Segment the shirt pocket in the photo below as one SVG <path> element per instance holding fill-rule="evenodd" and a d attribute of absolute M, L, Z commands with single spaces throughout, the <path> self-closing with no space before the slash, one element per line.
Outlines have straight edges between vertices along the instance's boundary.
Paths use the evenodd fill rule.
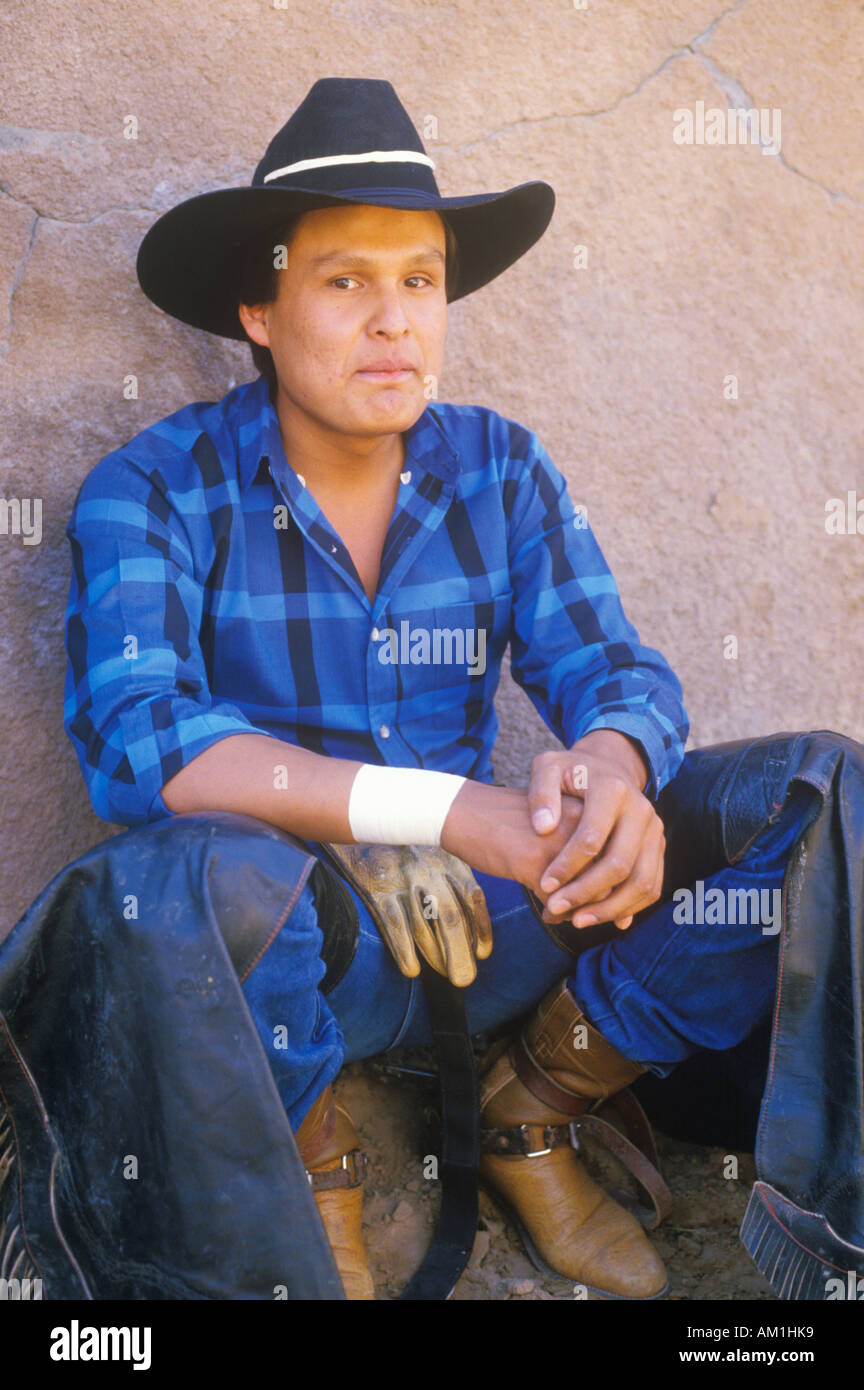
<path fill-rule="evenodd" d="M 493 693 L 497 685 L 502 657 L 508 641 L 513 597 L 512 591 L 508 590 L 491 596 L 435 605 L 432 609 L 429 627 L 429 654 L 428 683 L 430 688 L 440 691 L 450 691 L 464 699 Z"/>

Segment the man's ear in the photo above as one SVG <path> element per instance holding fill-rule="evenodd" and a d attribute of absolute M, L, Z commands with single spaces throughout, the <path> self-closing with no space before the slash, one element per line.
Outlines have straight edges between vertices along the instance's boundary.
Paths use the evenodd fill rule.
<path fill-rule="evenodd" d="M 269 333 L 267 323 L 269 306 L 266 302 L 255 306 L 250 306 L 242 304 L 238 305 L 238 315 L 242 325 L 248 336 L 257 344 L 263 347 L 270 348 Z"/>

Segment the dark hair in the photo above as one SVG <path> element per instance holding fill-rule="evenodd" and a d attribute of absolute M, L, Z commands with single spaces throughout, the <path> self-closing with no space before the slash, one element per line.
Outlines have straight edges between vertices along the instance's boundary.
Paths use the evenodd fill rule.
<path fill-rule="evenodd" d="M 272 302 L 277 298 L 279 269 L 274 265 L 274 247 L 281 246 L 290 247 L 300 220 L 306 214 L 301 211 L 288 220 L 271 226 L 255 236 L 248 244 L 237 281 L 237 304 L 253 305 Z M 458 271 L 456 237 L 446 217 L 439 213 L 444 224 L 446 265 L 445 270 L 445 286 L 448 298 L 455 289 Z M 255 367 L 265 378 L 271 388 L 275 387 L 276 377 L 272 356 L 269 349 L 252 341 L 244 330 Z"/>

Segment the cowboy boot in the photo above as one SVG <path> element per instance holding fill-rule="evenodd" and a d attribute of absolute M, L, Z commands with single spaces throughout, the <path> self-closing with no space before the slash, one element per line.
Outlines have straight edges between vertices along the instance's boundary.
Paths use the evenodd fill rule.
<path fill-rule="evenodd" d="M 332 1086 L 328 1086 L 315 1102 L 294 1135 L 348 1300 L 374 1300 L 375 1294 L 362 1237 L 362 1185 L 366 1169 L 366 1155 L 359 1150 L 359 1138 L 350 1116 L 334 1101 Z"/>
<path fill-rule="evenodd" d="M 535 1266 L 586 1286 L 590 1291 L 614 1298 L 657 1298 L 667 1287 L 665 1268 L 637 1220 L 597 1185 L 571 1147 L 569 1122 L 627 1085 L 646 1069 L 622 1057 L 587 1021 L 563 982 L 547 994 L 522 1032 L 491 1065 L 479 1084 L 482 1131 L 480 1176 L 510 1208 Z"/>

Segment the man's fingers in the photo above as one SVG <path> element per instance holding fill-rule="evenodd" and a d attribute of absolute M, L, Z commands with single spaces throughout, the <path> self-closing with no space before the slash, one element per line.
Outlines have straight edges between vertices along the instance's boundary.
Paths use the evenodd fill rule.
<path fill-rule="evenodd" d="M 633 791 L 623 779 L 612 778 L 594 786 L 592 793 L 585 801 L 583 812 L 576 831 L 546 868 L 541 879 L 540 887 L 543 892 L 553 893 L 563 884 L 569 884 L 593 861 L 601 854 L 620 816 L 623 802 Z"/>
<path fill-rule="evenodd" d="M 649 906 L 661 898 L 664 879 L 665 857 L 665 836 L 664 836 L 659 857 L 659 863 L 651 894 L 648 901 L 644 906 Z M 626 930 L 632 924 L 635 914 L 631 914 L 622 919 L 615 920 L 615 926 L 620 930 Z"/>
<path fill-rule="evenodd" d="M 618 926 L 658 899 L 662 890 L 663 868 L 663 840 L 652 833 L 645 843 L 627 880 L 611 893 L 585 903 L 570 917 L 575 926 L 592 924 L 585 919 L 590 917 L 599 922 L 615 922 Z"/>
<path fill-rule="evenodd" d="M 528 808 L 533 828 L 536 834 L 548 834 L 559 824 L 561 812 L 561 771 L 559 763 L 540 755 L 533 760 L 528 793 Z"/>

